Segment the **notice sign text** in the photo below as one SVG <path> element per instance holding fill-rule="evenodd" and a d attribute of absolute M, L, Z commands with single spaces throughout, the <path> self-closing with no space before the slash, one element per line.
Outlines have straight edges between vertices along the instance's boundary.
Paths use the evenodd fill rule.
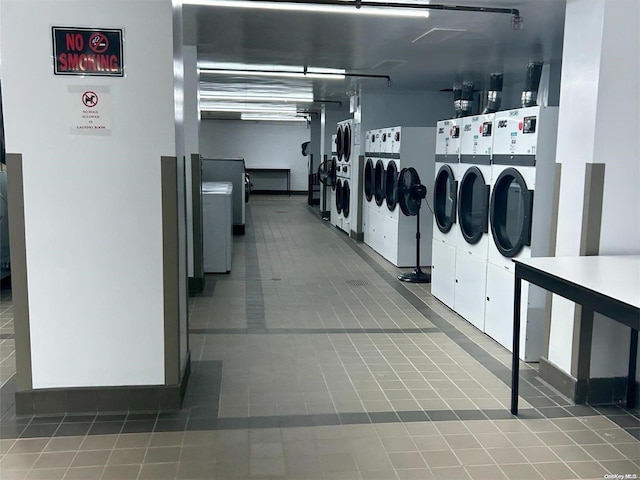
<path fill-rule="evenodd" d="M 111 135 L 112 127 L 111 89 L 107 86 L 79 86 L 75 85 L 67 87 L 69 92 L 70 134 L 75 135 Z"/>
<path fill-rule="evenodd" d="M 54 74 L 59 75 L 96 76 L 123 76 L 123 29 L 81 28 L 52 27 L 54 63 Z"/>

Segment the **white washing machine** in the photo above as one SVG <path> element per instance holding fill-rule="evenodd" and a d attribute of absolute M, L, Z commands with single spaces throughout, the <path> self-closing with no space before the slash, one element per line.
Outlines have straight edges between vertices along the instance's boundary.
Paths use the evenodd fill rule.
<path fill-rule="evenodd" d="M 460 131 L 461 119 L 438 121 L 436 129 L 435 169 L 436 173 L 433 191 L 433 207 L 434 211 L 432 253 L 432 273 L 431 293 L 442 302 L 450 308 L 454 309 L 455 289 L 455 279 L 456 249 L 458 236 L 457 215 L 457 203 L 459 176 Z"/>
<path fill-rule="evenodd" d="M 558 108 L 537 106 L 495 113 L 494 138 L 490 209 L 490 240 L 488 250 L 485 332 L 508 349 L 512 350 L 513 296 L 515 274 L 513 259 L 551 255 L 554 202 L 555 166 Z M 521 333 L 520 357 L 525 361 L 538 361 L 541 355 L 545 310 L 547 295 L 544 291 L 523 281 L 522 290 Z"/>
<path fill-rule="evenodd" d="M 331 155 L 331 162 L 332 160 L 331 168 L 332 184 L 330 196 L 330 207 L 331 212 L 330 219 L 332 226 L 337 227 L 339 222 L 341 224 L 340 215 L 337 209 L 338 205 L 337 198 L 337 182 L 338 172 L 339 164 L 337 150 L 337 135 L 332 135 L 331 148 L 332 148 Z"/>
<path fill-rule="evenodd" d="M 394 127 L 381 130 L 381 153 L 374 169 L 374 179 L 382 178 L 377 182 L 375 199 L 381 202 L 376 202 L 377 226 L 371 247 L 397 267 L 416 267 L 416 218 L 403 215 L 398 202 L 398 175 L 403 168 L 414 167 L 424 183 L 429 184 L 434 175 L 435 129 L 424 127 Z M 421 265 L 431 265 L 432 220 L 428 208 L 422 208 L 421 213 Z"/>
<path fill-rule="evenodd" d="M 488 227 L 490 182 L 492 174 L 491 164 L 493 141 L 492 135 L 494 114 L 488 114 L 462 118 L 461 132 L 458 195 L 457 204 L 458 220 L 455 274 L 454 310 L 483 332 L 485 328 L 486 283 L 489 239 Z"/>

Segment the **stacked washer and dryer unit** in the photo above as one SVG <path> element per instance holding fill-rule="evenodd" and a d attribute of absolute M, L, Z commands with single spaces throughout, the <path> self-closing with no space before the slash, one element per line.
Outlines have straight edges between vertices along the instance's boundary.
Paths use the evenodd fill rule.
<path fill-rule="evenodd" d="M 332 184 L 330 198 L 330 218 L 331 224 L 335 227 L 337 227 L 340 220 L 340 215 L 337 209 L 338 205 L 337 198 L 338 161 L 337 144 L 337 135 L 332 135 L 331 146 L 331 160 Z M 333 173 L 335 170 L 335 176 Z"/>
<path fill-rule="evenodd" d="M 337 218 L 334 225 L 349 235 L 351 232 L 352 212 L 356 211 L 357 207 L 357 202 L 353 193 L 357 191 L 355 183 L 355 178 L 352 174 L 352 166 L 357 163 L 352 161 L 352 156 L 355 152 L 353 130 L 353 120 L 349 119 L 338 123 L 337 133 L 335 141 L 336 147 L 336 155 L 337 161 L 336 165 L 337 177 L 334 202 L 335 210 L 337 214 Z"/>
<path fill-rule="evenodd" d="M 555 157 L 557 130 L 557 107 L 530 107 L 439 122 L 437 140 L 437 171 L 434 188 L 434 224 L 432 294 L 463 317 L 508 349 L 512 350 L 513 295 L 515 276 L 513 259 L 534 256 L 550 256 L 552 251 L 555 169 Z M 524 361 L 538 361 L 541 354 L 547 293 L 524 282 L 522 291 L 521 334 L 520 355 Z M 454 136 L 459 132 L 461 137 L 459 163 L 456 163 Z M 534 195 L 536 188 L 541 194 Z"/>
<path fill-rule="evenodd" d="M 365 243 L 394 265 L 400 267 L 416 266 L 416 219 L 403 214 L 399 205 L 398 190 L 398 178 L 402 168 L 414 167 L 423 182 L 430 183 L 428 179 L 433 178 L 435 165 L 434 160 L 435 143 L 434 138 L 434 128 L 422 127 L 391 127 L 383 129 L 368 131 L 365 139 L 370 148 L 377 151 L 368 152 L 365 170 L 365 187 L 364 195 L 365 209 L 369 206 L 367 226 L 365 230 Z M 421 236 L 422 265 L 431 265 L 431 244 L 432 234 L 427 207 L 420 210 L 422 228 Z"/>

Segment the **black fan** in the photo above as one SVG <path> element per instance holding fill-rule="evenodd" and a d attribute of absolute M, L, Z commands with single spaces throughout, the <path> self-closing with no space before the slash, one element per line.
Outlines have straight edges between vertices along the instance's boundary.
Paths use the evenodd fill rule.
<path fill-rule="evenodd" d="M 322 185 L 330 187 L 335 191 L 337 177 L 336 166 L 334 159 L 327 159 L 320 164 L 317 171 L 319 181 Z"/>
<path fill-rule="evenodd" d="M 404 215 L 409 216 L 416 216 L 417 223 L 416 244 L 416 267 L 411 273 L 398 275 L 398 279 L 402 281 L 413 283 L 431 283 L 431 275 L 422 271 L 420 265 L 420 209 L 422 200 L 426 198 L 427 191 L 426 186 L 422 185 L 417 171 L 413 168 L 403 168 L 398 177 L 398 202 Z"/>

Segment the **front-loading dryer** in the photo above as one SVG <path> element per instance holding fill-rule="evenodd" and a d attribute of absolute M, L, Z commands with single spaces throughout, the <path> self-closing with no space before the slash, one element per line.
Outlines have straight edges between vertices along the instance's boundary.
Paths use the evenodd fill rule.
<path fill-rule="evenodd" d="M 512 347 L 514 291 L 515 272 L 513 259 L 552 255 L 553 222 L 555 173 L 555 158 L 557 131 L 558 108 L 537 106 L 495 113 L 494 123 L 494 142 L 489 219 L 491 239 L 488 246 L 488 253 L 485 332 L 511 351 Z M 520 357 L 526 361 L 538 361 L 542 352 L 543 332 L 547 292 L 524 281 L 522 287 L 521 334 Z"/>
<path fill-rule="evenodd" d="M 489 237 L 488 228 L 490 181 L 492 174 L 491 163 L 493 143 L 492 135 L 494 114 L 487 114 L 461 118 L 461 132 L 458 195 L 457 202 L 458 221 L 455 272 L 454 310 L 483 332 L 485 328 L 486 285 Z"/>
<path fill-rule="evenodd" d="M 377 130 L 372 130 L 365 133 L 365 161 L 363 177 L 363 192 L 364 198 L 362 199 L 363 205 L 362 213 L 363 217 L 363 239 L 366 244 L 369 244 L 370 240 L 371 224 L 370 226 L 372 204 L 374 204 L 374 191 L 375 187 L 374 182 L 374 168 L 378 148 L 377 141 Z"/>
<path fill-rule="evenodd" d="M 459 172 L 460 134 L 461 119 L 451 119 L 437 122 L 436 130 L 435 179 L 433 190 L 433 207 L 434 211 L 432 253 L 432 273 L 431 293 L 444 304 L 453 309 L 455 296 L 455 279 L 456 249 L 458 237 L 457 212 Z"/>

